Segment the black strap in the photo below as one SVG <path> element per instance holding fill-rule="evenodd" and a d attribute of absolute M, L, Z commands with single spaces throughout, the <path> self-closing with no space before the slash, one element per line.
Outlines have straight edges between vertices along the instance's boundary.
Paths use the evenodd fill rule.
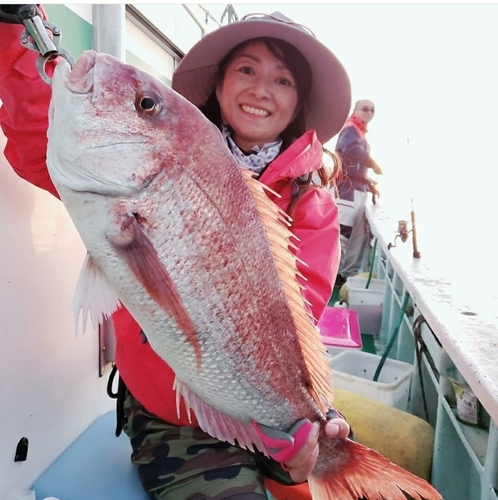
<path fill-rule="evenodd" d="M 122 378 L 119 375 L 117 392 L 113 392 L 113 386 L 115 377 L 118 372 L 116 365 L 114 364 L 110 373 L 107 385 L 107 392 L 108 396 L 112 399 L 116 399 L 116 425 L 115 434 L 117 438 L 120 435 L 123 429 L 125 420 L 124 407 L 124 402 L 127 392 L 127 388 Z"/>

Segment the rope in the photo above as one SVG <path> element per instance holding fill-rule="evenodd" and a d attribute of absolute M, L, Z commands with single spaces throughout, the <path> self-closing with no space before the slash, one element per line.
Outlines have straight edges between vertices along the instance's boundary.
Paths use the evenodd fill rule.
<path fill-rule="evenodd" d="M 371 254 L 369 275 L 368 276 L 367 282 L 365 288 L 367 289 L 369 288 L 372 277 L 373 271 L 374 266 L 373 266 L 376 254 L 377 238 L 374 238 L 374 243 Z"/>
<path fill-rule="evenodd" d="M 423 323 L 429 325 L 421 313 L 413 322 L 412 330 L 414 335 L 415 347 L 420 386 L 425 416 L 427 421 L 429 421 L 429 413 L 422 368 L 422 357 L 424 354 L 434 374 L 438 377 L 439 373 L 432 357 L 423 339 L 421 331 L 421 327 Z"/>

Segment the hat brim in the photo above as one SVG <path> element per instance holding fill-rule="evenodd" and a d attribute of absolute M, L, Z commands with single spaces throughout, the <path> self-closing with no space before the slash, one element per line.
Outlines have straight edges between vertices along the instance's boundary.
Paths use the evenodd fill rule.
<path fill-rule="evenodd" d="M 172 80 L 172 88 L 198 107 L 204 105 L 215 86 L 217 66 L 229 51 L 240 43 L 254 38 L 271 37 L 286 41 L 298 49 L 309 63 L 312 74 L 312 84 L 308 96 L 305 120 L 306 130 L 315 129 L 320 142 L 325 143 L 339 132 L 347 119 L 351 105 L 351 87 L 349 78 L 343 66 L 334 54 L 313 36 L 296 25 L 276 21 L 269 18 L 259 18 L 235 22 L 221 27 L 205 36 L 190 49 L 174 72 Z"/>

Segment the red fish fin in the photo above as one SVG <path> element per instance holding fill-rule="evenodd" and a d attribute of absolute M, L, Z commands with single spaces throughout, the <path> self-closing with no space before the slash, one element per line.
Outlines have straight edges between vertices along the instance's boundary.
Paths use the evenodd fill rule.
<path fill-rule="evenodd" d="M 88 317 L 89 315 L 94 328 L 103 323 L 104 319 L 109 318 L 121 305 L 118 296 L 110 287 L 104 275 L 87 252 L 78 280 L 73 301 L 73 310 L 75 325 L 75 332 L 78 333 L 78 326 L 81 313 L 82 329 L 84 334 L 87 324 Z"/>
<path fill-rule="evenodd" d="M 188 413 L 193 410 L 200 428 L 210 435 L 222 441 L 226 441 L 232 444 L 236 444 L 253 452 L 255 447 L 263 451 L 264 448 L 259 436 L 252 424 L 243 422 L 216 409 L 206 403 L 177 378 L 175 380 L 174 387 L 177 392 L 177 409 L 179 412 L 180 404 L 180 396 L 184 398 L 185 405 Z"/>
<path fill-rule="evenodd" d="M 296 264 L 297 259 L 290 249 L 293 245 L 289 240 L 294 237 L 288 227 L 291 220 L 266 194 L 267 187 L 252 177 L 253 173 L 245 169 L 241 169 L 262 220 L 284 290 L 285 295 L 290 305 L 295 325 L 299 336 L 299 340 L 305 363 L 308 368 L 309 390 L 317 405 L 323 413 L 327 414 L 327 403 L 331 404 L 333 400 L 333 393 L 330 382 L 332 377 L 331 370 L 327 361 L 326 350 L 319 332 L 310 319 L 304 298 L 301 292 L 301 286 L 297 279 L 298 272 Z"/>
<path fill-rule="evenodd" d="M 145 234 L 134 216 L 128 214 L 125 218 L 121 228 L 122 232 L 116 236 L 112 235 L 107 236 L 108 240 L 112 243 L 115 249 L 129 267 L 137 279 L 144 287 L 152 299 L 169 315 L 174 319 L 194 349 L 198 367 L 201 362 L 201 348 L 195 326 L 186 309 L 173 281 L 161 262 L 155 248 Z"/>
<path fill-rule="evenodd" d="M 372 500 L 406 500 L 405 492 L 415 500 L 442 500 L 442 495 L 426 481 L 391 462 L 379 453 L 360 444 L 348 440 L 344 440 L 330 451 L 332 455 L 329 461 L 331 470 L 327 472 L 327 466 L 320 468 L 319 475 L 314 472 L 308 480 L 312 497 L 323 500 L 356 500 L 363 497 Z M 344 465 L 339 468 L 333 456 L 344 455 L 349 456 Z M 322 463 L 327 463 L 327 457 L 323 457 Z"/>

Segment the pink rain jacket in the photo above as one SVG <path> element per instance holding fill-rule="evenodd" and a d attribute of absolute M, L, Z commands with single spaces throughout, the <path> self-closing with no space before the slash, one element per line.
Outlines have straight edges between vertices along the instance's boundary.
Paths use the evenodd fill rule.
<path fill-rule="evenodd" d="M 0 39 L 0 99 L 4 102 L 0 112 L 0 125 L 8 140 L 5 150 L 5 156 L 19 176 L 58 197 L 57 192 L 49 176 L 46 164 L 48 109 L 52 88 L 42 81 L 37 72 L 35 64 L 36 54 L 23 48 L 18 41 L 23 27 L 7 24 L 2 26 L 2 35 Z M 300 239 L 295 242 L 299 247 L 298 255 L 309 267 L 298 264 L 299 270 L 306 278 L 304 296 L 311 303 L 313 316 L 319 319 L 331 295 L 340 257 L 338 211 L 333 198 L 326 189 L 313 188 L 306 191 L 297 204 L 292 214 L 294 221 L 291 231 Z M 131 393 L 144 405 L 146 409 L 167 422 L 180 425 L 196 425 L 195 417 L 190 423 L 182 402 L 180 419 L 177 415 L 175 393 L 173 389 L 174 374 L 170 367 L 158 357 L 140 333 L 140 327 L 126 309 L 122 308 L 115 313 L 113 317 L 116 334 L 116 364 L 120 374 Z M 270 164 L 260 180 L 282 196 L 273 200 L 286 211 L 296 186 L 293 180 L 302 175 L 319 169 L 322 161 L 322 148 L 314 131 L 308 131 Z M 47 66 L 47 74 L 51 73 L 50 62 Z"/>

